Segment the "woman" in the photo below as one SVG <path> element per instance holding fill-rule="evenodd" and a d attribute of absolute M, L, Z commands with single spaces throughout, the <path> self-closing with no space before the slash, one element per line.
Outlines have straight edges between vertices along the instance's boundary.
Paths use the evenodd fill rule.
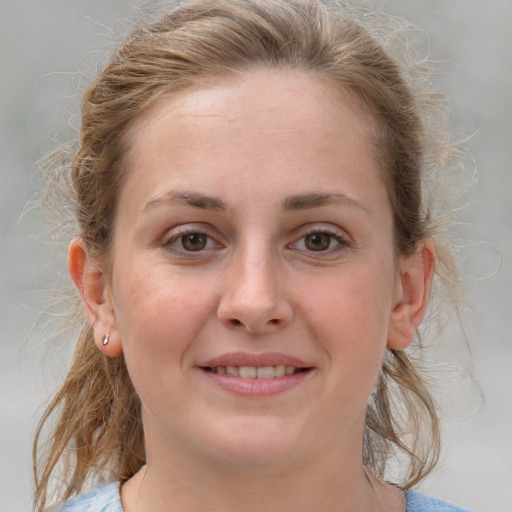
<path fill-rule="evenodd" d="M 441 166 L 437 154 L 447 148 L 428 124 L 437 99 L 417 91 L 412 79 L 348 10 L 314 0 L 210 0 L 187 2 L 161 20 L 135 30 L 84 94 L 80 145 L 70 168 L 79 231 L 69 247 L 68 266 L 86 312 L 71 370 L 41 423 L 56 413 L 61 415 L 36 475 L 38 507 L 46 507 L 50 478 L 63 459 L 64 500 L 78 494 L 89 480 L 116 480 L 113 484 L 66 502 L 61 511 L 256 510 L 387 511 L 460 510 L 409 489 L 432 470 L 438 457 L 439 433 L 435 406 L 406 351 L 425 315 L 434 274 L 448 287 L 452 261 L 438 234 L 440 215 L 434 215 L 425 181 Z M 397 485 L 386 482 L 387 465 L 396 450 L 408 459 L 407 469 Z"/>

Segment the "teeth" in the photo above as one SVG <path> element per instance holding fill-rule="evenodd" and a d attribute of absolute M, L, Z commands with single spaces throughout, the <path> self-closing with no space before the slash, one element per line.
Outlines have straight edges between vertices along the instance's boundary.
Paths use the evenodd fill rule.
<path fill-rule="evenodd" d="M 243 378 L 256 378 L 257 376 L 257 371 L 256 367 L 240 366 L 239 369 L 239 376 Z"/>
<path fill-rule="evenodd" d="M 226 368 L 226 372 L 228 375 L 235 376 L 239 376 L 239 372 L 238 367 L 232 366 L 227 366 Z M 218 374 L 218 370 L 217 368 L 217 372 Z"/>
<path fill-rule="evenodd" d="M 286 375 L 290 375 L 294 373 L 295 369 L 295 367 L 286 365 L 285 372 Z"/>
<path fill-rule="evenodd" d="M 271 366 L 267 366 L 269 367 L 258 367 L 256 371 L 258 380 L 259 379 L 271 379 L 275 377 L 275 372 L 273 367 Z"/>
<path fill-rule="evenodd" d="M 274 368 L 274 376 L 277 377 L 281 377 L 285 375 L 285 365 L 279 365 L 275 367 Z"/>
<path fill-rule="evenodd" d="M 220 366 L 212 368 L 211 369 L 213 373 L 222 374 L 239 377 L 256 379 L 270 379 L 287 375 L 291 375 L 298 371 L 296 367 L 289 365 L 281 365 L 260 367 L 242 366 Z"/>

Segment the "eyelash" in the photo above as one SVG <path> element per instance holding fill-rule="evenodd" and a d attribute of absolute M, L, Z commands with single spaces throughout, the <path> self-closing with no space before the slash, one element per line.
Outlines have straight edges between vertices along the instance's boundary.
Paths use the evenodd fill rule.
<path fill-rule="evenodd" d="M 315 235 L 325 235 L 329 237 L 329 245 L 326 249 L 317 251 L 305 248 L 300 250 L 312 256 L 321 257 L 324 255 L 332 255 L 348 247 L 349 245 L 347 238 L 339 233 L 328 230 L 330 229 L 315 228 L 307 232 L 289 246 L 290 247 L 296 246 L 301 242 L 305 245 L 307 237 Z M 330 247 L 333 240 L 337 243 L 334 247 Z"/>
<path fill-rule="evenodd" d="M 223 246 L 203 231 L 199 229 L 185 229 L 173 234 L 164 240 L 163 245 L 167 250 L 181 256 L 192 257 L 197 254 L 198 256 L 206 250 L 222 248 Z M 186 236 L 197 235 L 206 238 L 206 246 L 196 251 L 187 249 L 183 246 Z M 181 241 L 181 247 L 179 248 L 174 245 L 180 243 Z"/>
<path fill-rule="evenodd" d="M 293 242 L 287 245 L 288 248 L 297 249 L 304 253 L 319 258 L 323 255 L 332 255 L 346 248 L 350 245 L 346 237 L 338 233 L 333 232 L 327 229 L 316 228 L 318 229 L 312 229 L 304 234 Z M 163 245 L 167 250 L 181 256 L 190 257 L 199 256 L 207 250 L 223 248 L 223 246 L 202 230 L 198 229 L 184 229 L 184 230 L 173 234 L 164 240 Z M 329 239 L 329 245 L 326 249 L 316 250 L 305 248 L 298 248 L 299 243 L 306 244 L 307 237 L 314 235 L 326 235 Z M 201 248 L 196 251 L 184 248 L 185 236 L 198 235 L 206 238 L 205 247 Z M 174 245 L 181 242 L 181 247 L 179 248 Z M 331 247 L 332 240 L 336 242 L 335 246 Z"/>

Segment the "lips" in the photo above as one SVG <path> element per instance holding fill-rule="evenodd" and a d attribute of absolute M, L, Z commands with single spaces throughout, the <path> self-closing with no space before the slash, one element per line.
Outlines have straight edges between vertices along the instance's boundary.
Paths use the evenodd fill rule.
<path fill-rule="evenodd" d="M 229 353 L 200 364 L 200 369 L 215 383 L 225 390 L 239 395 L 254 396 L 262 396 L 273 395 L 294 387 L 304 381 L 312 372 L 314 366 L 308 362 L 282 354 L 270 353 L 256 355 L 244 353 Z"/>
<path fill-rule="evenodd" d="M 299 369 L 314 367 L 312 363 L 284 354 L 271 352 L 260 354 L 252 354 L 241 352 L 234 352 L 221 355 L 205 362 L 199 366 L 207 368 L 226 367 L 230 366 L 239 367 L 245 366 L 250 367 L 275 367 L 281 365 L 288 366 L 292 366 Z"/>

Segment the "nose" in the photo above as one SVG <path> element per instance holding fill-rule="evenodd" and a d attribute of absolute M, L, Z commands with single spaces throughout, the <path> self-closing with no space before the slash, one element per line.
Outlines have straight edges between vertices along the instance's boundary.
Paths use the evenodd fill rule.
<path fill-rule="evenodd" d="M 229 266 L 224 292 L 220 301 L 217 314 L 220 321 L 227 326 L 243 329 L 252 334 L 262 334 L 275 332 L 289 324 L 293 315 L 293 309 L 291 301 L 283 284 L 283 272 L 278 268 L 278 264 L 270 251 L 246 251 L 233 261 Z"/>

